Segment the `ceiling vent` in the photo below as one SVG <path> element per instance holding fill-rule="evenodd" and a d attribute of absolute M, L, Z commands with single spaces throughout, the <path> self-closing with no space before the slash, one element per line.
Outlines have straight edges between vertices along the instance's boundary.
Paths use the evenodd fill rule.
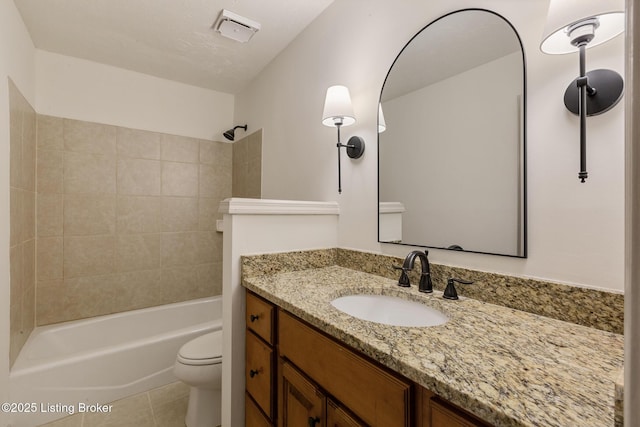
<path fill-rule="evenodd" d="M 255 33 L 260 30 L 260 23 L 256 22 L 229 11 L 223 9 L 220 14 L 217 20 L 214 24 L 212 28 L 223 36 L 242 43 L 248 42 Z"/>

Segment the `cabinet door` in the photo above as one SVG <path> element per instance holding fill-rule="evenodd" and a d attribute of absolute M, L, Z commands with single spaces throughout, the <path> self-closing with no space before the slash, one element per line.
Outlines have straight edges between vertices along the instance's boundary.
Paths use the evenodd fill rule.
<path fill-rule="evenodd" d="M 278 320 L 279 355 L 289 360 L 324 390 L 366 423 L 374 427 L 409 427 L 414 425 L 411 416 L 412 387 L 410 382 L 370 362 L 357 353 L 340 344 L 288 313 L 280 310 Z"/>
<path fill-rule="evenodd" d="M 324 395 L 319 391 L 317 387 L 308 380 L 287 362 L 282 363 L 282 397 L 281 402 L 282 408 L 279 427 L 325 427 L 326 425 L 324 417 L 326 400 Z"/>
<path fill-rule="evenodd" d="M 253 400 L 248 393 L 245 396 L 245 427 L 271 427 L 271 424 L 260 411 Z"/>
<path fill-rule="evenodd" d="M 431 427 L 487 427 L 488 425 L 472 416 L 438 398 L 432 398 L 430 406 L 431 416 Z"/>
<path fill-rule="evenodd" d="M 327 427 L 366 427 L 366 425 L 362 423 L 344 409 L 330 399 L 328 399 L 326 404 L 327 406 Z"/>

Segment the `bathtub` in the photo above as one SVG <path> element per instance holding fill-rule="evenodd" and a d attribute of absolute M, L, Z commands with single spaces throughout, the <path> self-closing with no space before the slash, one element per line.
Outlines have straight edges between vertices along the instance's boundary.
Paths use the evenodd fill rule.
<path fill-rule="evenodd" d="M 92 404 L 103 404 L 176 381 L 172 371 L 178 349 L 185 343 L 195 337 L 222 328 L 222 299 L 217 296 L 69 322 L 35 328 L 22 349 L 11 370 L 9 377 L 9 401 L 15 405 L 14 410 L 31 412 L 27 414 L 11 413 L 12 427 L 32 427 L 67 415 L 80 407 L 79 403 Z"/>

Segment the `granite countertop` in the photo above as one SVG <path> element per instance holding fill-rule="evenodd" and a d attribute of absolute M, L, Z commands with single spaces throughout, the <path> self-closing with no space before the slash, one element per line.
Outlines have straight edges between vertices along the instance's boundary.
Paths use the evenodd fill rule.
<path fill-rule="evenodd" d="M 453 301 L 443 299 L 441 291 L 430 294 L 419 293 L 416 286 L 401 289 L 394 280 L 337 266 L 243 278 L 243 285 L 263 297 L 393 370 L 497 426 L 594 427 L 612 426 L 614 422 L 615 379 L 623 363 L 623 336 L 483 302 L 469 298 Z M 359 320 L 334 308 L 330 303 L 334 298 L 355 293 L 388 294 L 422 302 L 445 313 L 451 319 L 443 325 L 431 327 L 397 327 Z"/>

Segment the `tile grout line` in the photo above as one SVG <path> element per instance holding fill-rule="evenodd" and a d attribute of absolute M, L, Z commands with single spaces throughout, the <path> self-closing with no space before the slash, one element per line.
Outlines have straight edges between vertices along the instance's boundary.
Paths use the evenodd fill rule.
<path fill-rule="evenodd" d="M 155 427 L 158 427 L 158 423 L 157 422 L 155 413 L 151 399 L 151 397 L 149 391 L 145 392 L 145 396 L 146 394 L 148 404 L 149 404 L 151 415 L 152 420 Z"/>

